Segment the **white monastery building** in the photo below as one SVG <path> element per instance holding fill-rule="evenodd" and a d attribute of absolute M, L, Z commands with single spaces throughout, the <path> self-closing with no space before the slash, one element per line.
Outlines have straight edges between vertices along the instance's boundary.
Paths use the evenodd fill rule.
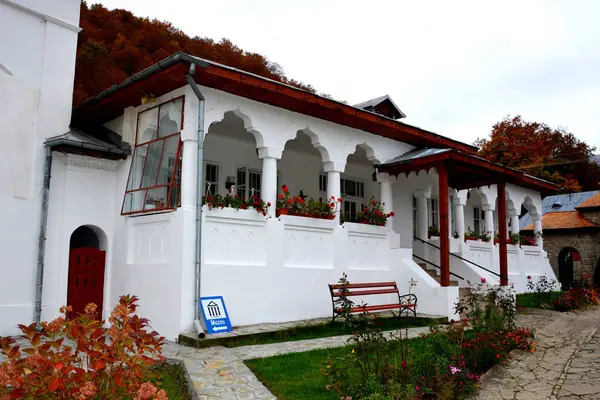
<path fill-rule="evenodd" d="M 478 158 L 474 147 L 404 123 L 405 115 L 388 95 L 352 106 L 245 72 L 179 52 L 71 109 L 80 0 L 0 0 L 0 111 L 4 122 L 0 176 L 0 254 L 4 255 L 0 273 L 0 335 L 16 334 L 16 324 L 56 318 L 62 305 L 69 304 L 80 311 L 87 302 L 101 303 L 102 318 L 106 318 L 121 294 L 134 294 L 140 298 L 140 313 L 151 320 L 154 328 L 170 339 L 194 327 L 199 296 L 223 296 L 233 325 L 290 321 L 332 315 L 329 286 L 346 273 L 351 282 L 396 282 L 402 294 L 410 291 L 418 296 L 418 312 L 456 318 L 453 309 L 461 289 L 484 278 L 490 285 L 513 284 L 519 292 L 525 291 L 527 276 L 554 275 L 538 234 L 531 245 L 512 244 L 506 239 L 519 233 L 518 217 L 524 205 L 533 219 L 536 233 L 541 233 L 541 193 L 557 190 L 555 186 L 522 173 Z M 251 207 L 213 207 L 217 202 L 247 200 L 254 196 L 272 205 L 262 213 Z M 283 185 L 287 187 L 294 206 L 278 206 Z M 317 205 L 334 198 L 331 217 Z M 506 240 L 491 240 L 495 233 Z M 375 213 L 373 202 L 382 203 Z M 375 214 L 363 215 L 365 207 Z"/>

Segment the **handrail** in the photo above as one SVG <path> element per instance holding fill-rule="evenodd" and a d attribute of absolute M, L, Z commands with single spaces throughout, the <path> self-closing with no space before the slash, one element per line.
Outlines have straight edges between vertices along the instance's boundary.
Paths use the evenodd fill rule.
<path fill-rule="evenodd" d="M 418 259 L 437 268 L 441 270 L 441 268 L 437 265 L 420 257 L 413 254 L 413 257 Z M 466 280 L 464 278 L 452 272 L 448 272 L 451 273 L 449 274 L 456 277 L 462 280 Z"/>
<path fill-rule="evenodd" d="M 469 263 L 492 274 L 501 278 L 503 278 L 503 276 L 502 275 L 488 269 L 469 260 L 457 255 L 457 254 L 450 252 L 449 253 L 449 254 L 461 260 Z M 414 238 L 439 250 L 441 250 L 441 248 L 429 242 L 415 236 L 414 237 Z"/>

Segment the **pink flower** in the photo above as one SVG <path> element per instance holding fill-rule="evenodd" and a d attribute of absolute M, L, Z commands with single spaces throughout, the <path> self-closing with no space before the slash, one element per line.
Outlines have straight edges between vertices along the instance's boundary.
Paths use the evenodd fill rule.
<path fill-rule="evenodd" d="M 486 279 L 482 277 L 481 280 L 482 283 L 486 283 Z"/>

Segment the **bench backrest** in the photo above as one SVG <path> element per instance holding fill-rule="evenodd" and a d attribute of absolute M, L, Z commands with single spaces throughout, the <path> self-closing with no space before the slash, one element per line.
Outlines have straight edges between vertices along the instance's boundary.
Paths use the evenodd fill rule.
<path fill-rule="evenodd" d="M 370 295 L 399 293 L 396 282 L 374 282 L 370 283 L 353 283 L 344 285 L 342 284 L 328 284 L 332 297 L 351 296 L 361 296 Z M 342 287 L 348 290 L 345 292 L 341 291 Z"/>

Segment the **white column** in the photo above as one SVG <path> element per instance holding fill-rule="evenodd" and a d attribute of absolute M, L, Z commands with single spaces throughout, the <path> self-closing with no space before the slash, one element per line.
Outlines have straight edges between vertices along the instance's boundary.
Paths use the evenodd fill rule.
<path fill-rule="evenodd" d="M 327 194 L 328 198 L 334 197 L 335 200 L 341 197 L 341 191 L 340 182 L 341 174 L 345 168 L 345 164 L 340 162 L 330 162 L 324 162 L 324 170 L 327 174 Z M 340 209 L 343 205 L 339 205 L 335 216 L 335 220 L 339 222 L 340 218 Z"/>
<path fill-rule="evenodd" d="M 455 222 L 456 230 L 458 234 L 458 240 L 464 241 L 465 228 L 464 217 L 464 205 L 460 202 L 458 198 L 454 197 L 454 206 Z"/>
<path fill-rule="evenodd" d="M 534 227 L 534 233 L 535 237 L 536 245 L 541 247 L 542 249 L 543 247 L 543 239 L 542 234 L 543 230 L 542 225 L 542 220 L 540 215 L 536 214 L 532 214 L 533 223 Z"/>
<path fill-rule="evenodd" d="M 183 140 L 183 153 L 181 177 L 181 208 L 188 209 L 196 209 L 196 198 L 198 181 L 200 177 L 197 176 L 197 165 L 198 153 L 197 146 L 198 144 L 196 140 Z M 203 196 L 206 196 L 206 187 L 204 187 Z M 201 171 L 205 170 L 203 165 Z"/>
<path fill-rule="evenodd" d="M 258 150 L 260 159 L 262 159 L 263 163 L 261 182 L 261 197 L 266 203 L 270 203 L 271 205 L 268 210 L 268 217 L 275 217 L 277 196 L 277 160 L 281 158 L 282 150 L 280 149 L 268 147 L 263 147 Z"/>
<path fill-rule="evenodd" d="M 380 184 L 380 199 L 383 204 L 384 213 L 388 214 L 393 211 L 393 200 L 392 185 L 395 177 L 391 176 L 387 173 L 378 173 L 377 176 L 378 181 Z M 392 232 L 393 230 L 393 217 L 389 217 L 387 221 L 387 225 Z"/>
<path fill-rule="evenodd" d="M 494 210 L 492 205 L 488 204 L 484 204 L 483 206 L 482 204 L 482 209 L 484 212 L 484 217 L 485 223 L 484 230 L 484 234 L 492 235 L 492 239 L 493 239 L 494 231 Z"/>
<path fill-rule="evenodd" d="M 517 215 L 511 215 L 511 231 L 510 229 L 511 235 L 518 234 L 520 233 L 519 220 L 519 216 Z"/>
<path fill-rule="evenodd" d="M 424 240 L 428 240 L 428 210 L 427 201 L 431 196 L 431 188 L 416 190 L 414 194 L 417 201 L 417 222 L 418 226 L 417 231 L 417 235 L 420 239 Z"/>

